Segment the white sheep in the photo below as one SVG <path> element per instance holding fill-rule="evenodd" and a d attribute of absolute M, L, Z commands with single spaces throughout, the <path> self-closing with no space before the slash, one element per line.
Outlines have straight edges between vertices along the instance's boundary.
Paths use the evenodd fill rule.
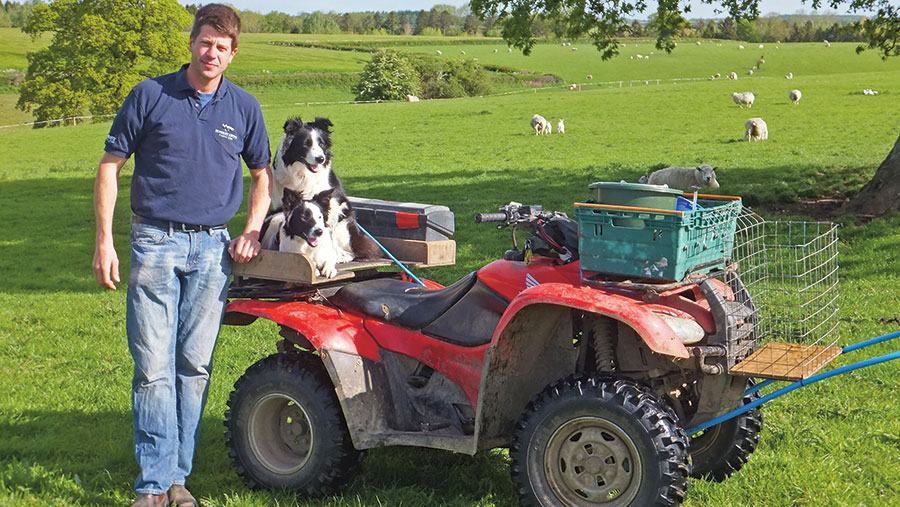
<path fill-rule="evenodd" d="M 438 55 L 442 55 L 442 51 L 441 50 L 437 50 L 436 53 Z"/>
<path fill-rule="evenodd" d="M 793 74 L 794 73 L 790 72 L 786 75 L 785 74 L 785 79 L 793 79 Z"/>
<path fill-rule="evenodd" d="M 744 48 L 744 46 L 742 45 L 740 45 L 737 47 L 741 50 L 745 49 Z"/>
<path fill-rule="evenodd" d="M 790 91 L 789 96 L 790 100 L 794 103 L 792 104 L 798 104 L 802 96 L 802 94 L 800 90 L 795 89 Z"/>
<path fill-rule="evenodd" d="M 585 77 L 589 80 L 593 79 L 593 75 L 591 74 L 589 74 Z"/>
<path fill-rule="evenodd" d="M 557 130 L 559 134 L 564 134 L 565 132 L 565 128 L 564 119 L 559 119 L 557 125 Z"/>
<path fill-rule="evenodd" d="M 666 185 L 670 188 L 675 188 L 690 192 L 695 187 L 703 187 L 718 188 L 719 184 L 716 177 L 716 168 L 706 164 L 702 164 L 696 167 L 681 167 L 675 166 L 662 169 L 655 171 L 648 176 L 643 176 L 638 182 L 656 185 Z"/>
<path fill-rule="evenodd" d="M 696 45 L 700 46 L 701 45 L 701 41 L 696 41 Z"/>
<path fill-rule="evenodd" d="M 768 131 L 766 122 L 761 118 L 751 118 L 746 121 L 745 126 L 746 131 L 745 136 L 748 141 L 753 140 L 765 140 L 768 136 Z"/>
<path fill-rule="evenodd" d="M 721 74 L 719 73 L 717 73 L 713 76 L 717 79 L 721 77 Z"/>
<path fill-rule="evenodd" d="M 411 95 L 407 95 L 407 98 L 408 102 L 419 102 L 420 100 L 417 96 Z"/>
<path fill-rule="evenodd" d="M 748 75 L 753 75 L 754 71 L 755 70 L 752 69 L 748 70 Z"/>
<path fill-rule="evenodd" d="M 551 125 L 545 118 L 538 114 L 535 114 L 531 120 L 531 126 L 534 130 L 536 135 L 547 134 L 551 134 Z"/>
<path fill-rule="evenodd" d="M 733 95 L 733 101 L 742 108 L 744 104 L 751 108 L 755 100 L 755 95 L 751 92 L 747 92 L 739 93 L 735 92 Z"/>
<path fill-rule="evenodd" d="M 728 77 L 729 77 L 730 80 L 737 80 L 738 78 L 736 72 L 731 72 Z"/>
<path fill-rule="evenodd" d="M 498 53 L 498 49 L 493 49 L 493 53 Z"/>

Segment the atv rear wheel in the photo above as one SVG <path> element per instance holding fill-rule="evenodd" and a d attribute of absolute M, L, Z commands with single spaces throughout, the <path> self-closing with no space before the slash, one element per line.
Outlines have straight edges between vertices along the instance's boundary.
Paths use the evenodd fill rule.
<path fill-rule="evenodd" d="M 681 504 L 686 495 L 689 464 L 686 435 L 676 423 L 676 416 L 659 396 L 631 380 L 604 376 L 571 377 L 550 386 L 532 400 L 517 423 L 510 454 L 512 461 L 511 473 L 522 504 L 528 506 L 669 506 Z"/>
<path fill-rule="evenodd" d="M 227 403 L 229 408 L 225 414 L 226 438 L 237 472 L 252 489 L 259 487 L 296 490 L 306 496 L 321 496 L 335 493 L 344 488 L 359 470 L 364 454 L 353 447 L 334 389 L 319 358 L 307 353 L 278 353 L 263 359 L 252 365 L 236 383 Z"/>
<path fill-rule="evenodd" d="M 763 423 L 763 416 L 760 410 L 757 408 L 704 430 L 699 436 L 690 438 L 689 450 L 692 458 L 691 478 L 706 478 L 718 482 L 726 479 L 742 468 L 758 445 Z M 761 396 L 756 392 L 743 398 L 742 405 L 746 405 Z M 747 387 L 752 387 L 755 383 L 752 379 L 748 381 Z"/>

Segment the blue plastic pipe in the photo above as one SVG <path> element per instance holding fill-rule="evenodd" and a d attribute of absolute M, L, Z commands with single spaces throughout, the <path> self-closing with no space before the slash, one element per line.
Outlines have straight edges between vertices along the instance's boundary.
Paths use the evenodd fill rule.
<path fill-rule="evenodd" d="M 374 241 L 379 248 L 395 263 L 416 282 L 420 285 L 424 287 L 426 286 L 424 282 L 417 277 L 398 259 L 385 247 L 361 225 L 357 223 L 358 228 L 367 236 Z"/>
<path fill-rule="evenodd" d="M 894 339 L 900 336 L 900 331 L 891 333 L 867 340 L 854 344 L 843 347 L 841 354 L 847 353 L 873 345 Z M 744 395 L 750 395 L 775 382 L 775 379 L 768 379 L 747 389 Z"/>
<path fill-rule="evenodd" d="M 802 387 L 848 372 L 900 358 L 900 351 L 898 351 L 837 368 L 793 383 L 727 413 L 703 423 L 685 430 L 688 435 L 692 435 L 745 413 L 765 403 Z M 860 348 L 892 339 L 900 336 L 900 332 L 896 332 L 849 346 L 842 350 L 842 353 L 855 350 Z M 770 381 L 760 383 L 768 385 Z"/>

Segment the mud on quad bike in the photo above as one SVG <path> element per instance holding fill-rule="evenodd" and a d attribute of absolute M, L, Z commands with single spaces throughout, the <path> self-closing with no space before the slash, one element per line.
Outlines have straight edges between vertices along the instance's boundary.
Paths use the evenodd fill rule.
<path fill-rule="evenodd" d="M 740 469 L 757 446 L 763 416 L 755 409 L 709 428 L 689 440 L 684 428 L 706 421 L 751 401 L 755 395 L 746 395 L 749 378 L 727 374 L 736 360 L 733 344 L 753 339 L 755 311 L 735 271 L 723 270 L 685 283 L 649 286 L 580 270 L 577 223 L 560 213 L 512 203 L 495 212 L 476 215 L 476 222 L 496 222 L 512 229 L 514 250 L 447 287 L 426 280 L 424 288 L 392 272 L 359 282 L 298 287 L 285 296 L 232 299 L 227 308 L 226 323 L 245 325 L 260 317 L 279 324 L 281 337 L 276 353 L 253 364 L 235 384 L 225 417 L 227 442 L 237 471 L 251 487 L 289 489 L 310 497 L 338 493 L 357 474 L 367 449 L 391 445 L 419 446 L 472 454 L 484 449 L 509 447 L 512 477 L 522 505 L 676 505 L 684 501 L 690 475 L 722 480 Z M 516 243 L 517 227 L 532 234 L 521 249 Z"/>

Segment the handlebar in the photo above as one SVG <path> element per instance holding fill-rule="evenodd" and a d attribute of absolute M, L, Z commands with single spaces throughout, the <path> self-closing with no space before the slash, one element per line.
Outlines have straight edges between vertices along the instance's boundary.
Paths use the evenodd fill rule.
<path fill-rule="evenodd" d="M 478 213 L 474 215 L 474 220 L 476 223 L 489 222 L 505 222 L 510 218 L 508 214 L 504 212 L 497 213 Z"/>

